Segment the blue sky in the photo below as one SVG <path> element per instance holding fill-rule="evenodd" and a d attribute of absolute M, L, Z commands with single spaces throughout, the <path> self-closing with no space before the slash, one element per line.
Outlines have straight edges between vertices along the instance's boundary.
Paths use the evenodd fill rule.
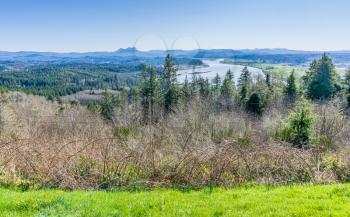
<path fill-rule="evenodd" d="M 140 50 L 159 49 L 165 49 L 228 48 L 232 49 L 253 48 L 284 48 L 310 50 L 350 50 L 350 1 L 345 0 L 198 0 L 0 0 L 0 50 L 15 51 L 23 50 L 68 52 L 73 51 L 113 51 L 119 48 L 135 46 Z"/>

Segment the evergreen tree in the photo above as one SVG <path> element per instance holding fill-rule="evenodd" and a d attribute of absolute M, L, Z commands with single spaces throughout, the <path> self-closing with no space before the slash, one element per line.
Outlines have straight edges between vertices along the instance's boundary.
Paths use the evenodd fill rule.
<path fill-rule="evenodd" d="M 140 98 L 140 91 L 139 89 L 134 87 L 135 88 L 131 88 L 130 90 L 131 100 L 133 104 L 135 104 L 139 102 Z"/>
<path fill-rule="evenodd" d="M 156 76 L 156 73 L 154 68 L 152 67 L 151 69 L 148 87 L 148 97 L 150 114 L 149 121 L 152 122 L 154 121 L 155 112 L 156 104 L 158 103 L 160 95 L 159 93 L 160 91 L 159 82 Z"/>
<path fill-rule="evenodd" d="M 146 123 L 148 122 L 149 116 L 149 83 L 147 79 L 147 67 L 144 63 L 142 66 L 141 80 L 140 85 L 141 83 L 141 102 L 143 117 L 143 122 Z"/>
<path fill-rule="evenodd" d="M 220 95 L 221 85 L 221 79 L 218 73 L 217 73 L 215 77 L 212 82 L 213 82 L 213 86 L 212 91 L 214 97 L 218 97 Z"/>
<path fill-rule="evenodd" d="M 311 76 L 310 82 L 308 86 L 308 96 L 313 99 L 328 99 L 332 97 L 336 90 L 336 74 L 335 67 L 332 62 L 331 58 L 324 54 L 318 62 L 314 65 L 310 66 L 311 71 L 310 71 L 308 76 Z"/>
<path fill-rule="evenodd" d="M 310 65 L 308 70 L 307 70 L 305 75 L 304 75 L 302 79 L 303 81 L 304 86 L 303 84 L 303 86 L 307 88 L 310 84 L 311 81 L 314 76 L 314 74 L 316 70 L 317 65 L 317 61 L 315 60 L 313 60 Z"/>
<path fill-rule="evenodd" d="M 232 81 L 233 83 L 234 76 L 231 70 L 232 69 L 229 69 L 226 74 L 226 78 Z"/>
<path fill-rule="evenodd" d="M 141 67 L 142 68 L 141 75 L 141 87 L 146 81 L 147 83 L 147 68 L 146 64 L 142 64 Z"/>
<path fill-rule="evenodd" d="M 349 68 L 346 72 L 345 77 L 346 93 L 348 107 L 350 107 L 350 70 Z"/>
<path fill-rule="evenodd" d="M 129 91 L 125 88 L 123 88 L 120 92 L 118 100 L 120 105 L 121 106 L 125 106 L 129 104 Z"/>
<path fill-rule="evenodd" d="M 271 76 L 269 72 L 266 73 L 266 77 L 265 81 L 267 86 L 271 93 L 273 90 L 273 88 Z"/>
<path fill-rule="evenodd" d="M 311 138 L 311 131 L 313 118 L 312 115 L 310 105 L 305 99 L 301 99 L 297 104 L 295 108 L 294 112 L 291 113 L 288 120 L 289 124 L 287 131 L 288 133 L 288 139 L 294 146 L 298 148 L 307 147 L 307 146 L 310 142 Z"/>
<path fill-rule="evenodd" d="M 221 89 L 221 97 L 224 99 L 227 109 L 231 109 L 230 108 L 232 104 L 232 99 L 234 95 L 234 88 L 233 75 L 231 71 L 229 70 L 228 70 L 222 84 Z"/>
<path fill-rule="evenodd" d="M 247 67 L 243 67 L 245 68 L 243 69 L 238 82 L 239 92 L 240 99 L 242 103 L 246 103 L 245 102 L 248 96 L 250 91 L 251 91 L 252 81 L 251 74 L 248 69 Z"/>
<path fill-rule="evenodd" d="M 246 103 L 246 110 L 249 112 L 260 116 L 261 115 L 262 115 L 264 107 L 263 102 L 260 95 L 259 94 L 254 92 L 249 98 L 247 102 Z"/>
<path fill-rule="evenodd" d="M 159 82 L 156 76 L 156 73 L 154 68 L 152 67 L 150 71 L 150 75 L 148 81 L 146 75 L 145 81 L 142 82 L 141 94 L 142 100 L 141 100 L 143 115 L 143 122 L 147 124 L 147 123 L 155 121 L 154 120 L 154 116 L 156 104 L 158 103 L 160 95 L 159 92 Z M 148 72 L 144 73 L 142 74 L 148 74 L 146 73 Z M 146 70 L 147 72 L 147 69 L 143 69 Z"/>
<path fill-rule="evenodd" d="M 115 108 L 118 104 L 118 102 L 117 98 L 108 92 L 107 89 L 106 89 L 103 94 L 103 97 L 99 105 L 100 107 L 100 112 L 102 116 L 108 120 L 112 120 L 113 114 L 113 112 Z"/>
<path fill-rule="evenodd" d="M 294 100 L 296 98 L 297 92 L 297 90 L 295 78 L 294 73 L 296 72 L 293 70 L 290 75 L 287 79 L 287 83 L 284 89 L 284 93 L 288 98 L 289 99 Z"/>
<path fill-rule="evenodd" d="M 184 98 L 185 102 L 186 104 L 188 99 L 189 100 L 191 96 L 191 89 L 187 76 L 187 74 L 183 85 L 181 90 L 182 92 L 183 100 Z"/>
<path fill-rule="evenodd" d="M 210 93 L 210 84 L 208 79 L 200 78 L 199 81 L 199 90 L 201 97 L 205 98 L 209 97 Z"/>
<path fill-rule="evenodd" d="M 192 74 L 192 79 L 190 85 L 191 92 L 191 96 L 193 96 L 193 97 L 197 95 L 198 89 L 198 80 L 195 74 Z"/>
<path fill-rule="evenodd" d="M 179 91 L 177 80 L 177 73 L 176 75 L 177 70 L 174 64 L 173 65 L 173 60 L 171 56 L 168 54 L 165 59 L 164 69 L 164 73 L 162 81 L 163 94 L 164 98 L 164 103 L 165 113 L 173 112 L 178 102 L 180 92 Z"/>
<path fill-rule="evenodd" d="M 258 74 L 256 78 L 256 80 L 254 86 L 251 87 L 251 92 L 254 92 L 258 94 L 260 98 L 260 102 L 263 107 L 265 107 L 269 104 L 271 95 L 271 92 L 266 82 L 266 77 L 265 77 L 262 75 Z"/>

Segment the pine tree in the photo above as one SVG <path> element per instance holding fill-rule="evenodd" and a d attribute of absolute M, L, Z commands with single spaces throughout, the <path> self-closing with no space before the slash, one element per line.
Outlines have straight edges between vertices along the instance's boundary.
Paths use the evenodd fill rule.
<path fill-rule="evenodd" d="M 113 112 L 115 108 L 118 104 L 118 102 L 117 98 L 108 92 L 107 89 L 105 89 L 102 99 L 99 105 L 100 107 L 100 112 L 102 116 L 108 120 L 112 120 L 113 116 Z"/>
<path fill-rule="evenodd" d="M 233 82 L 234 76 L 231 70 L 232 69 L 229 69 L 226 74 L 226 78 L 227 78 Z"/>
<path fill-rule="evenodd" d="M 200 95 L 202 98 L 206 98 L 209 97 L 210 93 L 210 84 L 208 79 L 203 79 L 205 78 L 200 77 L 198 82 L 199 86 L 199 91 Z"/>
<path fill-rule="evenodd" d="M 134 87 L 130 89 L 131 101 L 134 105 L 135 104 L 139 102 L 140 98 L 140 89 Z"/>
<path fill-rule="evenodd" d="M 218 97 L 220 95 L 221 85 L 221 79 L 218 73 L 217 73 L 215 77 L 212 82 L 213 84 L 212 92 L 214 97 Z"/>
<path fill-rule="evenodd" d="M 177 78 L 177 73 L 176 75 L 177 70 L 173 63 L 173 61 L 172 57 L 168 54 L 165 59 L 164 69 L 164 73 L 162 81 L 162 86 L 164 99 L 164 103 L 165 113 L 174 112 L 174 108 L 175 108 L 178 102 L 180 92 L 178 87 Z"/>
<path fill-rule="evenodd" d="M 349 68 L 346 72 L 345 77 L 346 93 L 348 107 L 350 107 L 350 70 Z"/>
<path fill-rule="evenodd" d="M 262 115 L 264 107 L 263 102 L 260 95 L 257 93 L 253 93 L 249 98 L 247 102 L 246 103 L 246 109 L 247 111 L 256 115 Z"/>
<path fill-rule="evenodd" d="M 251 91 L 252 81 L 251 75 L 247 67 L 243 67 L 245 68 L 243 69 L 238 82 L 239 92 L 240 99 L 242 103 L 246 103 L 245 102 L 248 96 L 250 91 Z"/>
<path fill-rule="evenodd" d="M 313 119 L 310 106 L 308 102 L 304 99 L 301 99 L 297 104 L 295 108 L 294 112 L 291 113 L 289 117 L 289 130 L 288 128 L 289 133 L 289 137 L 288 139 L 295 147 L 300 148 L 307 146 L 310 142 L 311 138 L 311 133 L 312 123 Z"/>
<path fill-rule="evenodd" d="M 157 79 L 155 70 L 152 66 L 149 80 L 148 91 L 149 103 L 150 113 L 150 117 L 149 119 L 152 123 L 154 120 L 155 108 L 157 103 L 158 103 L 160 95 L 159 97 L 159 94 L 160 90 L 159 83 L 158 79 Z"/>
<path fill-rule="evenodd" d="M 125 88 L 123 88 L 120 92 L 119 97 L 119 101 L 118 99 L 120 106 L 125 106 L 129 104 L 129 91 Z"/>
<path fill-rule="evenodd" d="M 141 67 L 142 68 L 141 75 L 141 87 L 147 80 L 147 68 L 146 64 L 142 64 Z"/>
<path fill-rule="evenodd" d="M 197 95 L 198 89 L 198 80 L 195 74 L 192 74 L 192 79 L 190 85 L 191 92 L 191 96 L 194 97 Z"/>
<path fill-rule="evenodd" d="M 296 98 L 297 92 L 297 90 L 295 78 L 294 73 L 296 72 L 293 70 L 290 75 L 287 79 L 287 83 L 284 89 L 284 93 L 288 99 L 293 100 Z"/>
<path fill-rule="evenodd" d="M 316 70 L 317 65 L 317 61 L 315 60 L 313 60 L 310 65 L 308 70 L 307 70 L 305 75 L 302 78 L 303 82 L 303 86 L 307 88 L 309 86 L 312 79 Z"/>
<path fill-rule="evenodd" d="M 313 99 L 328 99 L 332 97 L 336 90 L 335 83 L 336 85 L 336 74 L 335 67 L 332 62 L 331 58 L 324 54 L 319 61 L 317 61 L 316 65 L 310 66 L 311 71 L 310 71 L 308 76 L 311 76 L 310 82 L 308 86 L 308 96 Z"/>
<path fill-rule="evenodd" d="M 160 87 L 159 82 L 156 76 L 156 72 L 153 66 L 150 71 L 150 75 L 148 81 L 147 78 L 147 73 L 143 72 L 144 75 L 146 75 L 143 82 L 142 81 L 141 94 L 142 100 L 141 100 L 143 115 L 143 121 L 146 125 L 147 124 L 154 121 L 155 111 L 156 106 L 159 101 L 160 93 Z M 147 71 L 147 68 L 143 70 Z"/>
<path fill-rule="evenodd" d="M 268 88 L 270 92 L 273 92 L 273 88 L 271 76 L 269 72 L 266 73 L 266 77 L 265 81 Z"/>
<path fill-rule="evenodd" d="M 147 66 L 143 64 L 142 66 L 141 81 L 141 102 L 143 117 L 143 121 L 144 123 L 148 123 L 149 117 L 149 83 L 147 79 Z"/>
<path fill-rule="evenodd" d="M 191 97 L 191 90 L 190 86 L 187 76 L 187 74 L 183 85 L 181 90 L 182 92 L 182 96 L 185 102 L 186 104 L 187 102 Z"/>
<path fill-rule="evenodd" d="M 230 109 L 232 105 L 232 99 L 234 95 L 234 88 L 233 75 L 231 71 L 229 70 L 228 70 L 222 84 L 221 89 L 221 97 L 224 99 L 227 109 Z"/>

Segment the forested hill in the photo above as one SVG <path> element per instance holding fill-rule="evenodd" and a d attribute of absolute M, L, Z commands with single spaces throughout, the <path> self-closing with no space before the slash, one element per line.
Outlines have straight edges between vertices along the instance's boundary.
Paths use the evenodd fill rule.
<path fill-rule="evenodd" d="M 0 86 L 12 90 L 18 90 L 33 94 L 45 96 L 50 98 L 68 95 L 84 90 L 91 89 L 102 89 L 106 88 L 114 90 L 120 90 L 126 87 L 130 88 L 136 86 L 140 78 L 141 65 L 143 64 L 155 66 L 160 74 L 165 55 L 170 52 L 174 58 L 174 64 L 187 67 L 203 65 L 202 59 L 224 59 L 239 64 L 253 64 L 257 63 L 299 65 L 306 66 L 312 61 L 322 56 L 323 52 L 299 51 L 283 49 L 266 49 L 244 50 L 219 49 L 205 50 L 167 50 L 169 51 L 156 50 L 144 52 L 133 48 L 127 48 L 111 52 L 69 53 L 39 52 L 0 52 Z M 349 68 L 350 64 L 350 51 L 336 51 L 328 53 L 337 67 L 345 68 Z"/>
<path fill-rule="evenodd" d="M 120 63 L 118 64 L 131 63 L 141 61 L 145 61 L 151 64 L 159 63 L 169 52 L 174 57 L 178 59 L 183 58 L 183 61 L 190 58 L 227 58 L 244 59 L 257 60 L 269 63 L 286 63 L 299 64 L 309 62 L 323 54 L 323 51 L 303 51 L 283 49 L 255 49 L 249 50 L 215 49 L 207 50 L 203 49 L 193 50 L 170 50 L 166 51 L 160 50 L 140 51 L 135 48 L 128 48 L 124 49 L 120 49 L 114 52 L 99 52 L 77 53 L 66 53 L 44 52 L 32 52 L 28 51 L 18 52 L 12 52 L 0 51 L 0 64 L 10 63 L 25 64 L 54 63 L 58 64 L 67 63 Z M 334 51 L 330 52 L 325 52 L 333 58 L 335 63 L 337 64 L 350 62 L 350 51 Z"/>

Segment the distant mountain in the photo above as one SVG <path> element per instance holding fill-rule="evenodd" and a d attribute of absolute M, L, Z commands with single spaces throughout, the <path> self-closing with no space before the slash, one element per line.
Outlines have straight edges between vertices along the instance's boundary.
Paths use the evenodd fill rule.
<path fill-rule="evenodd" d="M 112 52 L 88 52 L 84 53 L 74 52 L 68 53 L 46 52 L 23 51 L 17 52 L 0 51 L 0 62 L 11 62 L 29 64 L 52 63 L 123 63 L 146 59 L 164 58 L 168 53 L 177 58 L 225 58 L 246 59 L 265 62 L 288 62 L 297 64 L 310 61 L 323 53 L 320 51 L 313 51 L 291 50 L 282 48 L 268 49 L 244 49 L 240 50 L 224 49 L 210 49 L 188 50 L 161 50 L 141 51 L 132 46 L 128 48 L 122 48 Z M 327 52 L 339 62 L 350 62 L 350 51 L 342 50 L 344 51 L 335 51 Z"/>

